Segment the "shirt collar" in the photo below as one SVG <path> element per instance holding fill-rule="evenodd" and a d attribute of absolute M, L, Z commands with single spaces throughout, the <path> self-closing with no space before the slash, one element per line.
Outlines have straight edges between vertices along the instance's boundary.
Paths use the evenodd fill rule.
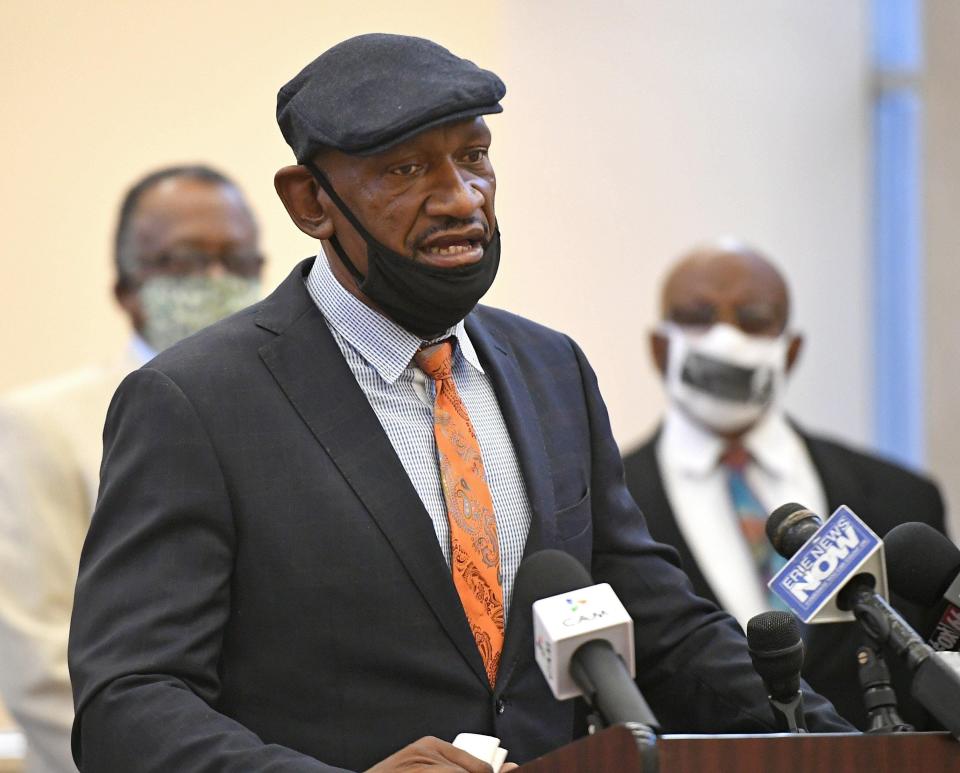
<path fill-rule="evenodd" d="M 394 383 L 410 364 L 415 352 L 425 344 L 453 337 L 458 341 L 454 356 L 458 350 L 467 362 L 479 372 L 483 370 L 462 320 L 431 341 L 425 341 L 365 304 L 344 288 L 332 273 L 322 247 L 306 280 L 308 292 L 329 323 L 378 373 L 387 383 Z"/>
<path fill-rule="evenodd" d="M 139 334 L 133 333 L 128 343 L 127 350 L 127 356 L 129 360 L 136 363 L 138 367 L 144 365 L 155 357 L 157 353 Z"/>
<path fill-rule="evenodd" d="M 723 441 L 691 419 L 678 407 L 672 404 L 667 409 L 660 441 L 660 448 L 666 462 L 672 467 L 692 476 L 703 477 L 712 472 L 723 449 Z"/>
<path fill-rule="evenodd" d="M 744 445 L 758 464 L 776 477 L 786 478 L 798 463 L 798 454 L 804 454 L 802 442 L 797 434 L 790 426 L 781 408 L 774 406 L 744 438 Z"/>
<path fill-rule="evenodd" d="M 697 477 L 707 476 L 714 470 L 724 449 L 725 441 L 688 417 L 678 406 L 670 405 L 667 411 L 660 441 L 660 448 L 666 462 L 685 473 Z M 760 467 L 777 477 L 785 477 L 795 465 L 801 442 L 795 432 L 789 425 L 782 411 L 775 406 L 743 438 L 743 444 Z"/>

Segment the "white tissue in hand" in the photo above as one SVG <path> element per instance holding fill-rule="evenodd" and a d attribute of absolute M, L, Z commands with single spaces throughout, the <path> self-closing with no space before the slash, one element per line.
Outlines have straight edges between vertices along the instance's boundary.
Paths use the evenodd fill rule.
<path fill-rule="evenodd" d="M 507 756 L 507 750 L 499 747 L 499 738 L 480 734 L 468 733 L 461 733 L 453 741 L 454 746 L 491 765 L 494 773 L 498 773 Z"/>

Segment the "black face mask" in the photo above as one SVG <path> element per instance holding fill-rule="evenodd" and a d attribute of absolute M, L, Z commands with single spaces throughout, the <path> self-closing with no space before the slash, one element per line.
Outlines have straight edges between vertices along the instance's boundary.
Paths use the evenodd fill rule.
<path fill-rule="evenodd" d="M 419 263 L 384 246 L 365 229 L 333 189 L 323 173 L 312 162 L 306 161 L 305 165 L 365 242 L 367 249 L 367 275 L 363 276 L 350 260 L 336 237 L 331 237 L 330 241 L 340 259 L 353 276 L 359 289 L 389 317 L 406 329 L 425 339 L 445 331 L 466 317 L 492 285 L 498 269 L 500 256 L 500 234 L 497 226 L 481 258 L 477 263 L 450 268 L 440 268 Z"/>

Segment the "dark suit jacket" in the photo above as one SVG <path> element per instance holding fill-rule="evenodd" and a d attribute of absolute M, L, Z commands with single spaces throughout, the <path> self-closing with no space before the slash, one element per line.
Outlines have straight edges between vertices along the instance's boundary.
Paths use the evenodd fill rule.
<path fill-rule="evenodd" d="M 451 740 L 461 730 L 497 735 L 514 760 L 524 761 L 566 743 L 579 731 L 572 702 L 555 702 L 533 660 L 529 611 L 511 613 L 496 688 L 491 690 L 428 515 L 302 282 L 310 261 L 301 264 L 267 300 L 171 348 L 123 382 L 107 415 L 100 497 L 81 560 L 70 643 L 70 662 L 76 702 L 74 753 L 83 771 L 326 771 L 332 766 L 362 770 L 424 734 Z M 622 481 L 622 468 L 594 375 L 579 349 L 568 338 L 502 311 L 479 307 L 468 319 L 469 334 L 493 384 L 521 464 L 534 517 L 525 553 L 553 547 L 567 551 L 612 585 L 637 622 L 637 679 L 666 730 L 753 731 L 772 728 L 772 718 L 734 621 L 693 594 L 672 549 L 654 543 Z M 811 722 L 822 729 L 846 729 L 822 699 L 810 694 Z"/>
<path fill-rule="evenodd" d="M 907 521 L 923 521 L 942 532 L 944 528 L 944 508 L 938 489 L 932 482 L 903 468 L 829 440 L 809 435 L 798 429 L 823 485 L 830 512 L 821 514 L 825 517 L 845 503 L 881 537 L 897 524 Z M 857 623 L 805 626 L 806 651 L 803 675 L 812 687 L 830 700 L 841 714 L 863 730 L 866 724 L 866 714 L 856 668 L 855 650 L 866 641 Z M 697 564 L 680 530 L 665 491 L 655 452 L 659 431 L 645 443 L 624 457 L 626 481 L 631 493 L 643 510 L 652 537 L 676 548 L 697 593 L 717 603 L 717 598 Z M 899 664 L 888 658 L 902 715 L 920 729 L 928 728 L 930 720 L 925 712 L 909 696 L 909 675 Z M 893 603 L 916 625 L 921 611 L 895 597 Z"/>

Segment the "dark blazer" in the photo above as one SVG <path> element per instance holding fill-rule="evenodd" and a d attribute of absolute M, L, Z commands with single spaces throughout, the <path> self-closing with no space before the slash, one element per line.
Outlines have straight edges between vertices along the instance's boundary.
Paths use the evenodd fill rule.
<path fill-rule="evenodd" d="M 897 524 L 907 521 L 922 521 L 944 532 L 944 507 L 939 491 L 931 481 L 901 467 L 827 439 L 810 435 L 795 427 L 803 440 L 823 486 L 830 512 L 822 514 L 825 518 L 842 504 L 847 505 L 881 537 Z M 866 715 L 856 669 L 855 650 L 866 641 L 857 623 L 805 626 L 806 651 L 803 675 L 812 687 L 830 700 L 841 714 L 863 730 L 866 724 Z M 681 563 L 698 594 L 717 603 L 717 598 L 694 559 L 689 546 L 683 537 L 666 494 L 655 452 L 659 429 L 650 439 L 624 457 L 625 477 L 630 491 L 644 512 L 650 533 L 655 539 L 675 547 L 680 555 Z M 887 659 L 893 673 L 901 714 L 920 729 L 928 728 L 930 720 L 925 712 L 909 696 L 909 675 L 898 664 Z M 921 611 L 895 597 L 892 602 L 916 624 Z"/>
<path fill-rule="evenodd" d="M 513 760 L 523 762 L 565 743 L 581 731 L 571 702 L 555 702 L 534 661 L 529 611 L 511 613 L 497 683 L 492 691 L 427 513 L 303 283 L 307 260 L 266 300 L 180 343 L 125 379 L 107 415 L 100 496 L 81 560 L 70 643 L 70 664 L 77 708 L 74 753 L 83 771 L 331 771 L 330 766 L 362 770 L 425 734 L 450 740 L 461 731 L 497 735 Z M 493 384 L 521 464 L 533 515 L 525 554 L 553 547 L 569 552 L 615 589 L 637 622 L 637 680 L 666 730 L 729 732 L 771 729 L 773 720 L 736 624 L 712 604 L 693 595 L 672 549 L 653 542 L 623 483 L 621 464 L 594 375 L 579 349 L 568 338 L 505 312 L 479 307 L 467 320 L 470 337 Z M 807 696 L 813 727 L 841 730 L 847 727 L 817 695 Z"/>

